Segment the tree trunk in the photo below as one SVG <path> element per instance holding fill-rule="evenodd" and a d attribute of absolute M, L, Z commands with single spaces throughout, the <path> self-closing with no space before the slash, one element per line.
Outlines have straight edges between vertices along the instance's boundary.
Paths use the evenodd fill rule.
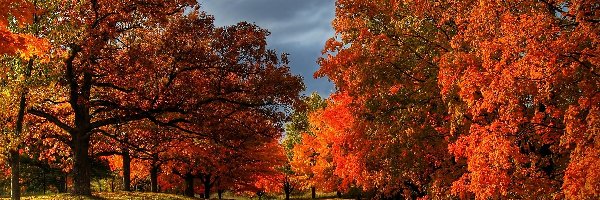
<path fill-rule="evenodd" d="M 204 176 L 203 175 L 204 189 L 204 198 L 206 199 L 210 199 L 210 191 L 212 186 L 211 181 L 211 176 L 212 175 L 208 174 Z"/>
<path fill-rule="evenodd" d="M 19 145 L 17 148 L 10 151 L 10 162 L 9 164 L 11 168 L 11 199 L 16 200 L 20 199 L 21 194 L 20 189 L 20 185 L 19 181 L 20 177 L 20 160 Z M 19 103 L 19 109 L 16 124 L 16 128 L 14 134 L 15 138 L 19 138 L 23 130 L 23 126 L 26 106 L 26 99 L 28 91 L 28 88 L 23 88 L 23 90 L 21 93 Z M 31 70 L 35 61 L 32 57 L 28 62 L 25 74 L 25 80 L 27 80 L 31 74 Z M 38 18 L 34 16 L 35 20 Z"/>
<path fill-rule="evenodd" d="M 338 198 L 342 198 L 342 193 L 338 190 L 337 192 L 336 190 L 336 195 Z"/>
<path fill-rule="evenodd" d="M 88 152 L 89 148 L 89 137 L 83 136 L 88 133 L 77 133 L 73 139 L 74 155 L 73 177 L 74 183 L 74 194 L 79 195 L 91 196 L 91 167 L 90 160 Z"/>
<path fill-rule="evenodd" d="M 152 166 L 150 170 L 151 188 L 151 192 L 157 193 L 158 192 L 159 192 L 157 179 L 158 173 L 158 166 Z"/>
<path fill-rule="evenodd" d="M 61 177 L 61 182 L 62 180 L 60 188 L 58 189 L 60 193 L 64 193 L 68 192 L 69 188 L 68 187 L 68 176 L 69 174 L 65 172 L 64 174 L 65 175 Z"/>
<path fill-rule="evenodd" d="M 262 200 L 262 196 L 264 195 L 264 191 L 259 191 L 258 190 L 257 195 L 259 199 L 260 200 Z"/>
<path fill-rule="evenodd" d="M 289 200 L 290 199 L 290 195 L 292 190 L 292 186 L 290 182 L 289 181 L 288 177 L 286 175 L 285 181 L 284 179 L 284 184 L 283 184 L 284 186 L 285 200 Z"/>
<path fill-rule="evenodd" d="M 312 199 L 316 199 L 316 188 L 317 187 L 313 186 L 311 188 L 311 195 Z"/>
<path fill-rule="evenodd" d="M 46 172 L 44 171 L 42 171 L 43 175 L 42 173 L 42 177 L 43 193 L 45 196 L 47 188 L 46 183 Z"/>
<path fill-rule="evenodd" d="M 194 197 L 194 179 L 192 175 L 190 174 L 186 174 L 184 178 L 185 180 L 185 188 L 184 195 L 190 197 Z"/>
<path fill-rule="evenodd" d="M 218 198 L 221 199 L 222 199 L 222 195 L 224 192 L 224 190 L 219 189 L 218 192 Z"/>
<path fill-rule="evenodd" d="M 10 153 L 10 158 L 11 178 L 11 200 L 19 200 L 21 195 L 20 190 L 20 185 L 19 181 L 20 177 L 20 161 L 19 152 L 17 151 L 11 150 Z"/>
<path fill-rule="evenodd" d="M 111 181 L 110 185 L 111 189 L 111 192 L 115 192 L 115 176 L 113 176 L 115 175 L 111 176 Z"/>
<path fill-rule="evenodd" d="M 66 177 L 67 173 L 64 173 L 64 175 L 62 174 L 56 179 L 56 183 L 54 184 L 57 189 L 59 193 L 63 193 L 67 192 L 66 181 L 67 183 Z"/>
<path fill-rule="evenodd" d="M 129 150 L 128 148 L 124 148 L 122 153 L 123 167 L 122 165 L 123 171 L 123 191 L 131 191 L 131 159 L 130 155 Z"/>

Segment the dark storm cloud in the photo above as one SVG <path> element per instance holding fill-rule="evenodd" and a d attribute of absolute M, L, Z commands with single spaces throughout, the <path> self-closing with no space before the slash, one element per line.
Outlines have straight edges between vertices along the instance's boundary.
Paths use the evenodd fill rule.
<path fill-rule="evenodd" d="M 200 3 L 203 10 L 210 14 L 214 15 L 217 26 L 231 25 L 241 21 L 245 21 L 254 23 L 270 31 L 271 35 L 268 40 L 269 47 L 280 52 L 285 52 L 290 54 L 291 66 L 293 73 L 301 75 L 304 77 L 307 88 L 306 93 L 310 93 L 317 90 L 321 95 L 327 96 L 334 90 L 332 84 L 325 78 L 317 79 L 313 79 L 313 74 L 318 68 L 316 61 L 320 56 L 321 49 L 328 38 L 332 37 L 334 33 L 331 27 L 331 22 L 334 17 L 334 0 L 201 0 Z"/>

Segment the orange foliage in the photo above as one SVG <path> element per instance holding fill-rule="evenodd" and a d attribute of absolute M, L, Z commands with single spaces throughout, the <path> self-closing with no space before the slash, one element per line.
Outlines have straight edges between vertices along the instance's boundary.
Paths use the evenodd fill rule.
<path fill-rule="evenodd" d="M 63 56 L 49 64 L 59 71 L 52 74 L 58 81 L 47 88 L 50 97 L 38 103 L 31 104 L 27 112 L 42 121 L 52 124 L 60 135 L 48 134 L 44 135 L 70 146 L 76 194 L 90 195 L 89 178 L 86 174 L 91 169 L 88 152 L 98 153 L 110 151 L 110 144 L 126 143 L 125 139 L 131 139 L 130 146 L 137 146 L 145 150 L 159 150 L 147 138 L 154 134 L 161 135 L 161 131 L 139 132 L 132 128 L 130 138 L 121 136 L 115 127 L 145 120 L 162 128 L 169 127 L 184 138 L 182 144 L 164 143 L 183 146 L 170 149 L 173 153 L 182 153 L 184 158 L 190 158 L 189 165 L 176 166 L 190 168 L 190 172 L 223 172 L 221 165 L 199 167 L 223 157 L 217 157 L 213 160 L 200 160 L 212 154 L 227 155 L 233 149 L 216 146 L 223 143 L 235 147 L 246 145 L 247 140 L 257 134 L 262 134 L 259 144 L 279 136 L 286 109 L 298 101 L 298 94 L 303 87 L 300 77 L 290 73 L 287 59 L 266 47 L 268 32 L 255 25 L 243 22 L 228 27 L 217 27 L 213 24 L 214 18 L 199 10 L 196 0 L 163 1 L 148 0 L 131 2 L 95 1 L 85 1 L 75 4 L 68 1 L 54 2 L 52 13 L 56 20 L 51 20 L 41 28 L 52 42 L 54 50 L 62 49 Z"/>
<path fill-rule="evenodd" d="M 146 180 L 149 176 L 150 168 L 148 162 L 140 159 L 133 158 L 131 161 L 131 175 L 130 173 L 131 181 L 131 185 L 135 185 L 140 181 Z M 123 161 L 122 156 L 109 156 L 105 158 L 109 161 L 108 162 L 111 170 L 119 172 L 120 175 L 123 176 Z"/>
<path fill-rule="evenodd" d="M 309 180 L 311 185 L 315 185 L 320 189 L 326 191 L 341 191 L 349 188 L 353 181 L 361 176 L 360 172 L 364 166 L 356 165 L 349 165 L 352 163 L 361 163 L 352 159 L 351 154 L 358 153 L 365 149 L 358 149 L 345 154 L 344 148 L 353 149 L 359 146 L 353 147 L 344 145 L 351 137 L 354 120 L 348 109 L 348 105 L 351 100 L 348 95 L 339 94 L 331 97 L 332 100 L 324 110 L 319 110 L 309 114 L 309 122 L 313 128 L 311 132 L 315 135 L 303 134 L 302 143 L 294 147 L 294 156 L 291 163 L 294 170 L 312 177 L 305 177 L 304 179 Z"/>
<path fill-rule="evenodd" d="M 0 54 L 7 54 L 12 55 L 20 53 L 23 58 L 28 58 L 34 55 L 42 55 L 45 49 L 49 48 L 47 43 L 43 40 L 31 34 L 21 33 L 16 33 L 10 29 L 9 17 L 13 17 L 17 22 L 17 26 L 21 27 L 32 22 L 35 14 L 34 6 L 31 2 L 24 0 L 0 0 Z"/>
<path fill-rule="evenodd" d="M 440 1 L 338 0 L 336 6 L 336 18 L 333 23 L 338 35 L 327 42 L 319 71 L 314 75 L 329 77 L 335 84 L 339 94 L 347 95 L 350 99 L 346 109 L 330 109 L 337 112 L 334 118 L 317 112 L 311 121 L 317 128 L 315 136 L 305 138 L 312 145 L 299 148 L 297 153 L 306 159 L 323 148 L 331 148 L 335 158 L 337 142 L 343 147 L 340 153 L 346 162 L 334 164 L 335 174 L 343 178 L 354 177 L 351 182 L 361 185 L 363 189 L 376 188 L 385 196 L 423 197 L 500 198 L 597 198 L 599 181 L 597 170 L 600 159 L 598 155 L 598 113 L 600 105 L 600 75 L 597 70 L 600 63 L 600 27 L 598 3 L 592 0 L 570 1 Z M 336 124 L 345 124 L 351 131 L 329 129 L 342 126 Z M 335 120 L 347 113 L 355 120 Z M 305 163 L 298 168 L 319 172 Z M 333 104 L 347 102 L 334 96 Z M 378 169 L 368 166 L 377 163 Z M 323 146 L 321 140 L 330 142 Z"/>

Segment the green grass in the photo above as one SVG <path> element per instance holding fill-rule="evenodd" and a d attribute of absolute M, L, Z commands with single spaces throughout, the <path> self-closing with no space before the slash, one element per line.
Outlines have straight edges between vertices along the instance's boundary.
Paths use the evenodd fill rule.
<path fill-rule="evenodd" d="M 159 193 L 137 192 L 101 192 L 93 194 L 93 197 L 86 197 L 74 195 L 68 193 L 41 195 L 26 195 L 21 199 L 28 200 L 197 200 L 201 198 L 195 198 L 185 197 L 180 195 Z M 234 195 L 234 194 L 227 192 L 223 195 L 223 199 L 250 200 L 258 200 L 257 197 L 252 198 Z M 317 193 L 317 199 L 335 199 L 335 193 Z M 290 199 L 295 200 L 306 200 L 310 199 L 310 193 L 303 194 L 292 195 Z M 272 199 L 284 199 L 284 195 L 278 195 L 276 196 L 266 196 L 262 198 L 263 200 Z M 211 199 L 217 199 L 217 194 L 211 195 Z M 3 200 L 9 198 L 0 198 Z"/>
<path fill-rule="evenodd" d="M 41 195 L 29 196 L 25 196 L 21 199 L 30 200 L 92 200 L 197 200 L 197 198 L 193 198 L 185 197 L 179 195 L 158 193 L 127 192 L 102 192 L 98 193 L 94 193 L 92 197 L 84 197 L 70 194 L 66 193 L 61 194 Z M 4 199 L 9 199 L 7 198 L 1 198 Z"/>

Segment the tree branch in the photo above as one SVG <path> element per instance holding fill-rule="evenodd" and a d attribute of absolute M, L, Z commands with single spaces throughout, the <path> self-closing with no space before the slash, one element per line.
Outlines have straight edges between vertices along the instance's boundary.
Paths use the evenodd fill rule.
<path fill-rule="evenodd" d="M 59 119 L 56 117 L 50 114 L 40 110 L 34 109 L 33 108 L 28 110 L 28 113 L 45 119 L 50 122 L 54 124 L 60 128 L 70 133 L 74 132 L 74 128 L 71 127 L 65 123 L 64 123 Z"/>

